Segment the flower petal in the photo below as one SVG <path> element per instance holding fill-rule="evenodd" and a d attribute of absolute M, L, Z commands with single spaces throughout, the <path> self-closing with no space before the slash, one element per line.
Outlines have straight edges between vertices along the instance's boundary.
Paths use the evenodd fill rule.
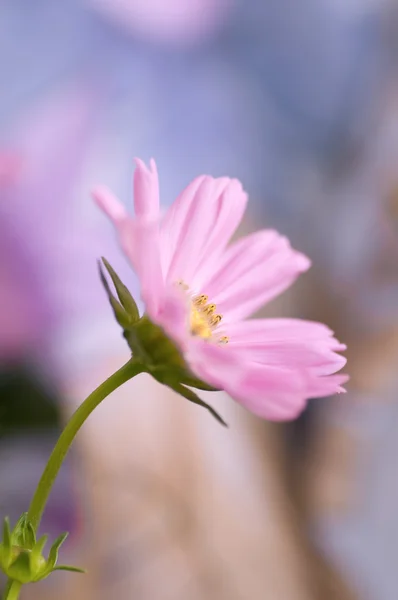
<path fill-rule="evenodd" d="M 163 272 L 167 275 L 170 265 L 171 260 L 179 243 L 181 230 L 197 191 L 206 176 L 203 175 L 192 181 L 181 193 L 169 208 L 166 213 L 162 222 L 160 238 L 163 269 Z"/>
<path fill-rule="evenodd" d="M 119 239 L 122 249 L 133 265 L 136 269 L 135 242 L 133 230 L 133 220 L 127 212 L 124 206 L 112 192 L 105 186 L 98 186 L 92 190 L 91 195 L 97 204 L 112 221 L 119 235 Z"/>
<path fill-rule="evenodd" d="M 346 349 L 345 345 L 341 344 L 333 337 L 333 333 L 323 324 L 293 319 L 252 319 L 244 322 L 229 325 L 228 332 L 231 347 L 238 350 L 250 360 L 266 365 L 284 366 L 297 369 L 305 369 L 314 376 L 329 375 L 338 371 L 346 364 L 346 358 L 336 353 Z"/>
<path fill-rule="evenodd" d="M 239 224 L 246 206 L 247 197 L 239 181 L 226 178 L 215 179 L 208 176 L 203 176 L 193 181 L 182 193 L 166 214 L 162 227 L 162 254 L 168 255 L 168 262 L 165 266 L 168 281 L 184 280 L 191 286 L 200 286 L 200 282 L 195 279 L 195 275 L 199 269 L 203 272 L 210 261 L 213 267 L 215 255 L 224 248 Z"/>
<path fill-rule="evenodd" d="M 217 388 L 226 390 L 228 383 L 232 386 L 237 385 L 241 377 L 242 362 L 240 358 L 239 352 L 230 351 L 228 347 L 207 341 L 200 338 L 195 338 L 191 336 L 185 352 L 185 359 L 194 373 L 205 382 Z"/>
<path fill-rule="evenodd" d="M 272 420 L 282 420 L 295 418 L 304 408 L 308 399 L 333 395 L 345 391 L 342 386 L 349 378 L 345 375 L 329 375 L 340 369 L 347 361 L 335 352 L 344 348 L 333 336 L 332 332 L 323 324 L 290 319 L 250 320 L 244 323 L 231 324 L 228 330 L 230 340 L 227 347 L 199 340 L 192 340 L 186 353 L 186 358 L 193 372 L 209 384 L 224 390 L 234 399 L 259 416 Z"/>
<path fill-rule="evenodd" d="M 159 215 L 151 216 L 144 216 L 134 219 L 129 216 L 124 207 L 108 188 L 102 186 L 94 189 L 91 194 L 99 206 L 112 220 L 119 234 L 119 241 L 124 252 L 131 262 L 139 279 L 141 287 L 141 296 L 150 315 L 155 318 L 161 304 L 164 289 L 164 285 L 160 262 L 159 241 Z"/>
<path fill-rule="evenodd" d="M 231 180 L 229 184 L 223 192 L 219 200 L 219 205 L 216 219 L 203 249 L 203 257 L 198 265 L 196 272 L 193 277 L 193 285 L 200 290 L 204 282 L 214 270 L 214 262 L 225 248 L 238 227 L 243 217 L 247 204 L 248 197 L 241 184 L 238 180 Z"/>
<path fill-rule="evenodd" d="M 282 420 L 294 418 L 304 408 L 306 401 L 306 379 L 304 374 L 279 367 L 266 367 L 242 360 L 241 354 L 226 346 L 221 346 L 200 340 L 192 342 L 186 354 L 186 358 L 193 372 L 204 381 L 227 392 L 231 397 L 257 415 L 272 420 Z"/>
<path fill-rule="evenodd" d="M 127 255 L 131 257 L 132 262 L 139 279 L 141 287 L 141 296 L 145 304 L 146 312 L 155 320 L 162 305 L 164 294 L 164 282 L 161 267 L 159 244 L 159 220 L 149 217 L 143 217 L 128 221 L 122 230 L 121 237 Z M 129 252 L 125 246 L 129 243 Z"/>
<path fill-rule="evenodd" d="M 156 315 L 156 323 L 161 326 L 165 333 L 177 343 L 182 352 L 188 347 L 190 335 L 189 330 L 189 301 L 186 294 L 176 286 L 170 286 L 165 289 L 162 304 Z"/>
<path fill-rule="evenodd" d="M 271 339 L 303 339 L 304 336 L 307 339 L 333 339 L 334 332 L 323 323 L 291 318 L 268 318 L 266 319 L 252 319 L 236 322 L 230 325 L 229 330 L 231 337 L 231 341 L 235 344 L 250 342 L 263 342 L 264 338 Z"/>
<path fill-rule="evenodd" d="M 345 374 L 337 374 L 321 377 L 313 378 L 308 382 L 307 395 L 308 398 L 320 398 L 342 393 L 347 393 L 343 385 L 349 380 L 349 376 Z"/>
<path fill-rule="evenodd" d="M 136 167 L 133 180 L 134 196 L 134 206 L 136 217 L 149 216 L 153 216 L 159 214 L 159 186 L 157 170 L 155 161 L 151 158 L 149 170 L 141 159 L 135 158 Z"/>
<path fill-rule="evenodd" d="M 246 373 L 235 388 L 226 390 L 233 398 L 252 412 L 260 417 L 275 421 L 289 420 L 298 416 L 306 406 L 306 380 L 304 375 L 300 372 L 281 367 L 265 367 L 251 364 Z"/>
<path fill-rule="evenodd" d="M 203 285 L 203 290 L 217 305 L 217 310 L 224 315 L 224 321 L 231 322 L 244 319 L 291 285 L 300 273 L 308 269 L 311 263 L 307 257 L 292 249 L 287 239 L 272 230 L 263 230 L 241 239 L 230 246 L 225 252 L 219 267 L 213 274 L 212 278 Z"/>
<path fill-rule="evenodd" d="M 97 186 L 92 190 L 91 194 L 96 203 L 101 209 L 112 221 L 116 225 L 117 225 L 129 216 L 124 206 L 112 192 L 110 189 L 105 186 Z"/>

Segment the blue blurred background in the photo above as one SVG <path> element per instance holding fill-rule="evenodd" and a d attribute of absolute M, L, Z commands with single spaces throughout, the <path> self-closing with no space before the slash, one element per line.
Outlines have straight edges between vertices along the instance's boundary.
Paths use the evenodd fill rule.
<path fill-rule="evenodd" d="M 398 596 L 398 477 L 395 466 L 398 419 L 398 44 L 398 3 L 392 0 L 223 0 L 2 0 L 0 12 L 0 509 L 15 519 L 25 508 L 64 418 L 92 390 L 127 354 L 98 279 L 96 259 L 104 254 L 133 291 L 137 284 L 117 245 L 112 229 L 90 200 L 90 188 L 99 183 L 107 184 L 127 203 L 132 201 L 133 157 L 155 158 L 159 169 L 162 202 L 167 207 L 184 185 L 200 173 L 240 178 L 252 199 L 242 233 L 259 226 L 277 228 L 314 261 L 312 271 L 266 313 L 324 320 L 348 346 L 349 395 L 312 403 L 304 416 L 289 426 L 265 424 L 228 405 L 235 433 L 221 434 L 190 407 L 181 407 L 158 387 L 145 383 L 113 408 L 108 406 L 81 437 L 56 486 L 42 527 L 54 535 L 67 528 L 73 533 L 65 552 L 91 568 L 84 580 L 60 576 L 26 590 L 26 598 L 139 598 L 318 599 L 396 600 Z M 145 402 L 145 416 L 132 405 Z M 145 435 L 138 435 L 142 418 Z"/>

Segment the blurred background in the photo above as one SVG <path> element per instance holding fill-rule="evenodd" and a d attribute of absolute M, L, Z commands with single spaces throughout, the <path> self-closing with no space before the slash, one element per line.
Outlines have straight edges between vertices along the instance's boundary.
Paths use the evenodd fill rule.
<path fill-rule="evenodd" d="M 262 313 L 325 321 L 348 346 L 349 393 L 343 397 L 312 402 L 303 416 L 288 425 L 261 422 L 220 394 L 208 398 L 231 426 L 225 431 L 200 409 L 185 402 L 142 375 L 106 400 L 84 427 L 59 477 L 41 527 L 54 538 L 64 529 L 72 532 L 62 551 L 62 561 L 88 568 L 86 576 L 57 574 L 23 590 L 22 599 L 94 599 L 203 600 L 395 600 L 398 596 L 398 435 L 398 2 L 392 0 L 234 0 L 2 0 L 0 4 L 0 510 L 14 520 L 25 510 L 63 422 L 88 393 L 129 357 L 99 281 L 95 259 L 104 254 L 133 292 L 136 288 L 135 277 L 120 253 L 112 227 L 92 203 L 89 189 L 100 182 L 108 185 L 131 206 L 133 156 L 157 159 L 162 201 L 166 207 L 190 180 L 201 173 L 240 178 L 252 199 L 241 234 L 260 226 L 277 228 L 313 259 L 313 267 L 292 289 Z"/>

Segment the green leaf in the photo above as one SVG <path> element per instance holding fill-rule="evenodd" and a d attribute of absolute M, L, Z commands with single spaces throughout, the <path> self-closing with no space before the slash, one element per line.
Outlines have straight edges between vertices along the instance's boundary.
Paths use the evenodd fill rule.
<path fill-rule="evenodd" d="M 48 567 L 52 570 L 53 570 L 56 564 L 58 557 L 58 551 L 60 547 L 68 536 L 68 532 L 65 532 L 58 537 L 53 544 L 50 550 L 48 558 Z"/>
<path fill-rule="evenodd" d="M 11 537 L 10 526 L 8 517 L 5 517 L 3 523 L 3 547 L 6 553 L 8 553 L 11 549 Z"/>
<path fill-rule="evenodd" d="M 179 394 L 191 402 L 207 409 L 218 422 L 224 426 L 228 427 L 227 423 L 221 417 L 212 407 L 202 400 L 191 390 L 178 383 L 171 384 L 166 384 Z"/>
<path fill-rule="evenodd" d="M 60 566 L 56 566 L 53 570 L 55 571 L 58 570 L 63 571 L 67 571 L 84 574 L 86 573 L 86 570 L 77 567 L 66 565 L 58 565 Z"/>
<path fill-rule="evenodd" d="M 117 293 L 119 299 L 123 307 L 126 311 L 131 319 L 131 323 L 138 321 L 139 317 L 139 312 L 135 301 L 133 297 L 128 289 L 122 282 L 112 267 L 106 259 L 102 256 L 102 261 L 109 274 L 111 278 Z"/>
<path fill-rule="evenodd" d="M 109 301 L 113 310 L 115 317 L 117 321 L 123 329 L 127 328 L 131 325 L 130 320 L 128 315 L 124 309 L 113 295 L 111 291 L 107 280 L 102 269 L 102 264 L 98 261 L 98 264 L 101 281 L 103 285 L 108 296 Z"/>

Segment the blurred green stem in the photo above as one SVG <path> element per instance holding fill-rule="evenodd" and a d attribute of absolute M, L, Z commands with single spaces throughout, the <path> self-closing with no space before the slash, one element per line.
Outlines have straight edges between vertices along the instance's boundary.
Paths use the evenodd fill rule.
<path fill-rule="evenodd" d="M 20 591 L 22 586 L 22 584 L 16 581 L 10 580 L 8 580 L 6 588 L 4 593 L 3 600 L 18 600 Z"/>
<path fill-rule="evenodd" d="M 106 380 L 93 392 L 89 395 L 86 399 L 78 408 L 72 416 L 61 434 L 55 446 L 42 475 L 30 505 L 28 513 L 28 517 L 36 531 L 37 531 L 49 494 L 65 457 L 76 435 L 85 421 L 97 406 L 111 393 L 127 381 L 144 370 L 141 364 L 131 359 L 123 366 Z M 5 597 L 8 600 L 18 597 L 19 589 L 16 596 L 9 595 Z"/>

